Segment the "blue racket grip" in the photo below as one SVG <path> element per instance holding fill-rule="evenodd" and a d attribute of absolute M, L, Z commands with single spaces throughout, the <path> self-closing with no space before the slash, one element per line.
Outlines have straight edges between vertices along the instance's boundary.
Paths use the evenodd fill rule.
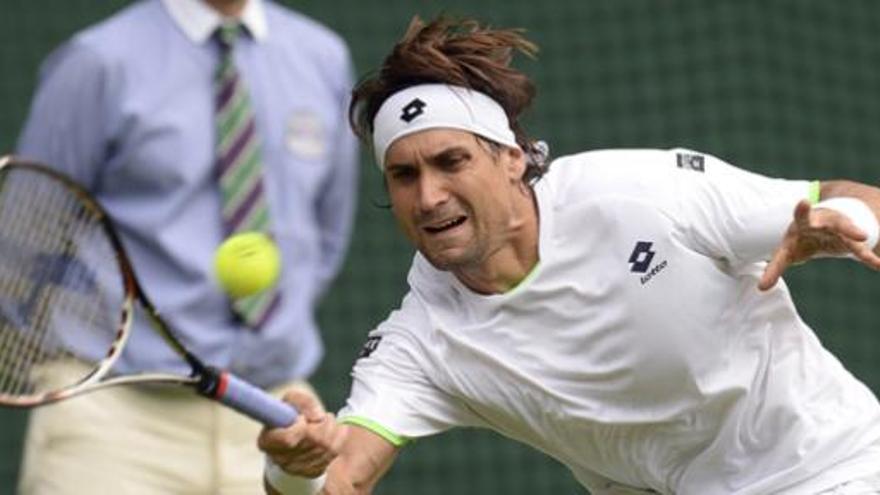
<path fill-rule="evenodd" d="M 285 427 L 294 423 L 299 415 L 298 411 L 292 406 L 239 378 L 227 372 L 220 372 L 217 377 L 216 387 L 211 395 L 214 399 L 270 427 Z"/>

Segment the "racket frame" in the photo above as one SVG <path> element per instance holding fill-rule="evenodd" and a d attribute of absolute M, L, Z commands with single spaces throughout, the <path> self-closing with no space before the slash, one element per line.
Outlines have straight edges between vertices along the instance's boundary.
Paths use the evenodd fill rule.
<path fill-rule="evenodd" d="M 43 174 L 62 184 L 80 200 L 93 214 L 94 219 L 99 222 L 113 249 L 123 284 L 124 298 L 115 337 L 108 350 L 107 354 L 96 363 L 94 370 L 77 383 L 57 390 L 36 394 L 21 396 L 0 393 L 0 405 L 16 407 L 31 407 L 47 404 L 111 386 L 140 383 L 171 383 L 193 387 L 198 394 L 224 403 L 270 426 L 286 426 L 293 423 L 298 415 L 293 407 L 270 396 L 261 390 L 226 372 L 205 365 L 178 340 L 147 296 L 136 277 L 132 264 L 114 227 L 111 217 L 93 196 L 77 183 L 63 174 L 43 164 L 9 155 L 0 157 L 0 177 L 15 169 L 24 169 Z M 189 376 L 166 373 L 141 373 L 105 378 L 121 354 L 131 333 L 136 301 L 140 304 L 155 330 L 176 353 L 190 365 L 192 371 Z"/>

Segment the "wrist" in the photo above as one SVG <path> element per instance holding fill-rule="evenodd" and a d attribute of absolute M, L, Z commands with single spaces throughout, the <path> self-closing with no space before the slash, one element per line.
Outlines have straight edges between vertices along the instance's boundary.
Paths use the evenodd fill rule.
<path fill-rule="evenodd" d="M 316 478 L 307 478 L 290 474 L 285 471 L 266 457 L 264 471 L 264 477 L 266 482 L 281 495 L 296 494 L 306 494 L 313 495 L 318 494 L 323 487 L 326 473 Z"/>
<path fill-rule="evenodd" d="M 877 217 L 869 206 L 864 202 L 856 198 L 850 197 L 834 197 L 816 203 L 812 208 L 824 208 L 836 211 L 850 219 L 852 223 L 866 234 L 867 238 L 864 244 L 872 250 L 876 252 L 880 238 L 880 224 Z"/>

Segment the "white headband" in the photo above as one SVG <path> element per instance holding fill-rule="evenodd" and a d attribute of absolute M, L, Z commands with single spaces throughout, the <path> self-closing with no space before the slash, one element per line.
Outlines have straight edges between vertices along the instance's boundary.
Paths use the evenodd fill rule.
<path fill-rule="evenodd" d="M 384 170 L 386 151 L 397 139 L 416 132 L 433 128 L 450 128 L 468 131 L 503 145 L 514 147 L 518 147 L 514 134 L 510 127 L 505 111 L 495 100 L 480 92 L 462 87 L 443 84 L 423 84 L 404 89 L 387 98 L 378 111 L 374 119 L 373 142 L 376 162 L 380 170 Z"/>

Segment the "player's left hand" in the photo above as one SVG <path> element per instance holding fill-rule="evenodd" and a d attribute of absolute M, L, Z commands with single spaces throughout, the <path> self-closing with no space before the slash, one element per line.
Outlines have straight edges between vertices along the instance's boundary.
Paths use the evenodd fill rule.
<path fill-rule="evenodd" d="M 867 234 L 860 229 L 846 216 L 834 210 L 823 208 L 813 208 L 808 201 L 802 200 L 795 208 L 793 221 L 762 275 L 758 288 L 764 292 L 774 286 L 787 268 L 792 265 L 802 263 L 815 257 L 852 255 L 855 259 L 872 268 L 880 271 L 880 257 L 864 244 Z"/>

